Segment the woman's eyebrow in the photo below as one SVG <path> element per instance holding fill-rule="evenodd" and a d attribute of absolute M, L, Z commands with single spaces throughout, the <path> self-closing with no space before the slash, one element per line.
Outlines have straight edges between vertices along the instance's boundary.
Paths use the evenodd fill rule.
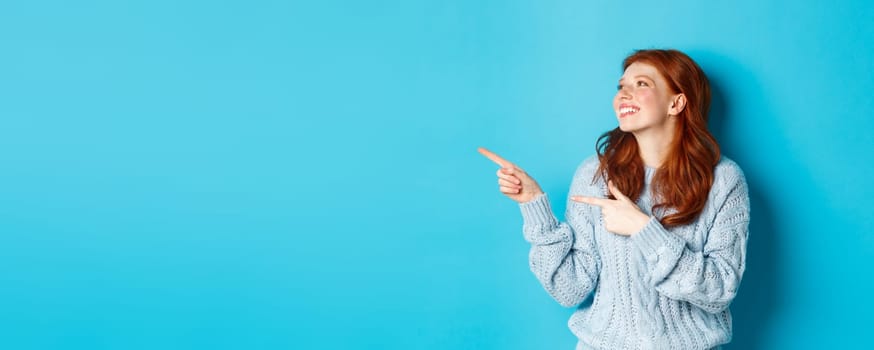
<path fill-rule="evenodd" d="M 644 78 L 645 78 L 652 81 L 653 79 L 646 75 L 639 75 L 635 76 L 631 79 Z M 619 80 L 620 84 L 622 82 L 624 78 L 620 78 Z"/>

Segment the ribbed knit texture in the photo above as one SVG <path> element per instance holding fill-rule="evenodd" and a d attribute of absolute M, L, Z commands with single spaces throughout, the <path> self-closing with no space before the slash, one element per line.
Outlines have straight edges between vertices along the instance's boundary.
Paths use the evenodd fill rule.
<path fill-rule="evenodd" d="M 641 231 L 627 237 L 605 231 L 599 207 L 571 201 L 570 195 L 606 197 L 606 184 L 599 178 L 592 183 L 599 162 L 594 155 L 581 164 L 574 175 L 567 201 L 566 222 L 559 222 L 552 211 L 547 195 L 543 194 L 528 202 L 519 204 L 522 213 L 524 238 L 531 244 L 529 262 L 531 270 L 548 293 L 564 307 L 577 307 L 567 324 L 579 340 L 577 349 L 710 349 L 731 341 L 731 316 L 728 306 L 736 295 L 744 269 L 749 219 L 749 196 L 744 174 L 736 163 L 723 156 L 715 170 L 715 181 L 710 191 L 706 206 L 696 221 L 688 225 L 666 229 L 653 217 Z M 637 202 L 642 211 L 650 215 L 653 202 L 650 184 L 656 169 L 646 168 L 646 188 Z M 657 218 L 673 212 L 656 212 Z"/>

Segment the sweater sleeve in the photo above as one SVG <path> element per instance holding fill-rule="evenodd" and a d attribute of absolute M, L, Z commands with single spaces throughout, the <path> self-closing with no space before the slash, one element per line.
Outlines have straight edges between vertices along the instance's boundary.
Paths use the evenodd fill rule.
<path fill-rule="evenodd" d="M 531 245 L 529 256 L 529 267 L 546 291 L 562 306 L 571 307 L 581 303 L 595 288 L 600 268 L 600 261 L 595 247 L 593 226 L 583 213 L 578 211 L 577 203 L 568 200 L 567 223 L 559 222 L 553 214 L 547 195 L 543 194 L 530 201 L 520 204 L 523 220 L 523 236 Z"/>
<path fill-rule="evenodd" d="M 719 206 L 709 232 L 705 233 L 706 240 L 700 253 L 688 248 L 684 239 L 665 229 L 656 218 L 652 218 L 642 230 L 630 238 L 639 249 L 644 257 L 645 270 L 650 275 L 653 286 L 659 293 L 669 298 L 687 301 L 711 313 L 717 313 L 725 310 L 736 295 L 745 266 L 746 245 L 748 236 L 749 212 L 749 201 L 747 185 L 742 172 L 738 168 L 731 180 L 725 182 L 728 191 Z"/>

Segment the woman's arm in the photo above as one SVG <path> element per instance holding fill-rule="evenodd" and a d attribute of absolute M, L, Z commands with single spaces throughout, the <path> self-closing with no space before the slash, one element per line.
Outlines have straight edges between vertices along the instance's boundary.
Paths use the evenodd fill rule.
<path fill-rule="evenodd" d="M 589 219 L 591 211 L 580 210 L 568 197 L 567 214 L 568 223 L 560 223 L 553 214 L 548 198 L 536 182 L 523 170 L 511 162 L 484 148 L 478 148 L 479 152 L 502 167 L 497 172 L 501 192 L 511 199 L 518 202 L 523 216 L 523 232 L 525 238 L 532 246 L 529 256 L 529 263 L 532 271 L 550 295 L 562 305 L 568 307 L 578 304 L 584 300 L 594 288 L 597 280 L 600 265 L 594 243 L 594 231 Z M 582 162 L 574 174 L 570 194 L 587 193 L 580 188 L 585 184 L 584 179 L 591 179 L 599 160 L 595 155 Z"/>
<path fill-rule="evenodd" d="M 595 245 L 593 227 L 584 211 L 579 210 L 579 206 L 569 200 L 566 213 L 567 223 L 559 222 L 553 214 L 547 195 L 543 194 L 530 201 L 519 204 L 523 217 L 523 233 L 526 240 L 532 245 L 529 255 L 529 265 L 531 270 L 549 294 L 564 307 L 572 307 L 582 302 L 595 288 L 600 268 L 600 261 Z M 575 175 L 571 190 L 571 194 L 575 189 L 574 185 L 582 177 Z"/>
<path fill-rule="evenodd" d="M 711 313 L 716 313 L 725 310 L 736 295 L 744 271 L 749 219 L 749 200 L 747 184 L 741 170 L 735 166 L 730 167 L 725 181 L 714 185 L 725 186 L 726 195 L 716 197 L 721 199 L 715 218 L 708 233 L 702 251 L 696 253 L 687 247 L 684 239 L 667 230 L 653 217 L 640 232 L 631 236 L 631 240 L 643 252 L 645 269 L 648 273 L 653 287 L 664 296 L 674 299 L 687 301 Z"/>

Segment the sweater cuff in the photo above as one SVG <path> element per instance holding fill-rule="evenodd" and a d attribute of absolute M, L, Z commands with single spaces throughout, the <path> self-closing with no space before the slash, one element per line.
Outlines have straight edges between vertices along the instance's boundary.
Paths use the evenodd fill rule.
<path fill-rule="evenodd" d="M 553 214 L 549 200 L 546 193 L 542 193 L 530 201 L 518 204 L 522 213 L 523 221 L 524 225 L 544 225 L 549 227 L 558 225 L 558 221 Z"/>
<path fill-rule="evenodd" d="M 666 230 L 655 217 L 651 217 L 649 222 L 637 233 L 631 236 L 631 240 L 638 248 L 642 253 L 652 272 L 656 276 L 666 276 L 674 266 L 682 253 L 685 246 L 685 241 L 680 237 Z"/>

